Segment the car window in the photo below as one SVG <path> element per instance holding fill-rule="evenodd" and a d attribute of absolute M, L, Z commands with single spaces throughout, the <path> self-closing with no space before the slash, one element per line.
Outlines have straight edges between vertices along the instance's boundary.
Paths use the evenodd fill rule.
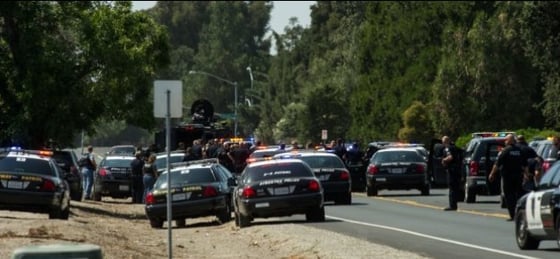
<path fill-rule="evenodd" d="M 558 150 L 554 145 L 550 144 L 546 144 L 545 150 L 545 154 L 544 158 L 547 159 L 553 158 L 557 158 L 558 154 Z"/>
<path fill-rule="evenodd" d="M 163 157 L 161 157 L 156 159 L 156 167 L 159 168 L 166 168 L 167 166 L 166 164 L 167 156 Z M 169 161 L 170 159 L 170 164 L 181 162 L 182 162 L 184 157 L 183 155 L 179 156 L 175 156 L 171 155 Z"/>
<path fill-rule="evenodd" d="M 104 161 L 102 164 L 103 167 L 130 167 L 132 160 L 124 159 L 112 159 L 108 160 L 104 160 Z"/>
<path fill-rule="evenodd" d="M 479 142 L 477 141 L 472 141 L 471 139 L 471 141 L 467 147 L 467 149 L 465 151 L 465 157 L 471 157 L 473 153 L 476 149 L 476 148 L 479 144 Z"/>
<path fill-rule="evenodd" d="M 392 151 L 388 152 L 379 152 L 375 154 L 372 158 L 372 163 L 381 163 L 404 162 L 424 162 L 424 159 L 415 151 Z"/>
<path fill-rule="evenodd" d="M 298 157 L 298 159 L 300 159 L 307 163 L 311 168 L 343 168 L 345 167 L 343 163 L 338 157 L 326 156 L 304 156 L 302 157 Z"/>
<path fill-rule="evenodd" d="M 547 172 L 550 173 L 554 173 L 554 175 L 551 182 L 551 186 L 554 187 L 560 186 L 560 169 L 558 170 L 553 171 L 555 172 Z"/>
<path fill-rule="evenodd" d="M 305 165 L 301 163 L 282 163 L 266 164 L 264 165 L 246 168 L 244 180 L 245 179 L 248 181 L 260 181 L 265 180 L 282 178 L 299 177 L 312 177 L 314 176 L 311 170 Z"/>
<path fill-rule="evenodd" d="M 7 157 L 3 156 L 5 157 L 0 157 L 0 172 L 14 172 L 29 173 L 43 175 L 48 175 L 52 176 L 56 175 L 56 173 L 48 161 L 40 159 L 36 159 L 20 157 Z"/>
<path fill-rule="evenodd" d="M 134 154 L 136 150 L 136 148 L 134 147 L 113 147 L 109 152 L 109 154 Z"/>
<path fill-rule="evenodd" d="M 215 176 L 209 168 L 184 168 L 180 169 L 171 171 L 171 187 L 176 186 L 180 186 L 186 184 L 197 184 L 204 183 L 215 182 L 216 180 Z M 162 187 L 166 185 L 167 181 L 168 174 L 166 173 L 160 176 L 157 180 L 156 187 Z"/>
<path fill-rule="evenodd" d="M 225 177 L 225 181 L 226 180 L 230 178 L 233 178 L 233 176 L 230 171 L 226 169 L 226 168 L 219 164 L 218 163 L 215 167 L 218 172 L 224 177 Z"/>
<path fill-rule="evenodd" d="M 555 163 L 543 176 L 540 180 L 539 183 L 539 187 L 542 188 L 548 188 L 553 178 L 558 172 L 560 169 L 560 165 L 559 163 Z"/>

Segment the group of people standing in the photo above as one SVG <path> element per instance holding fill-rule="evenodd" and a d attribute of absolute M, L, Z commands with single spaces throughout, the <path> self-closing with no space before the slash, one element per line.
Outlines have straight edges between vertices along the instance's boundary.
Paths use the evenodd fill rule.
<path fill-rule="evenodd" d="M 131 194 L 133 203 L 145 203 L 145 198 L 147 193 L 151 191 L 158 176 L 157 168 L 155 163 L 156 159 L 156 155 L 152 153 L 150 154 L 144 154 L 140 148 L 135 154 L 135 158 L 131 161 L 130 168 L 131 166 L 132 175 Z"/>
<path fill-rule="evenodd" d="M 512 221 L 514 217 L 516 203 L 518 199 L 528 192 L 533 189 L 540 173 L 539 166 L 539 158 L 534 150 L 528 145 L 523 136 L 516 137 L 511 134 L 507 134 L 504 141 L 505 146 L 498 154 L 497 159 L 488 177 L 488 181 L 492 182 L 496 180 L 498 173 L 501 177 L 501 185 L 506 207 L 507 207 L 509 215 L 508 221 Z M 442 164 L 446 169 L 448 175 L 449 197 L 449 206 L 443 210 L 450 211 L 457 210 L 457 204 L 461 190 L 461 171 L 460 150 L 452 144 L 448 136 L 444 136 L 441 141 L 444 146 L 444 155 L 442 160 Z"/>
<path fill-rule="evenodd" d="M 240 174 L 246 166 L 246 161 L 247 159 L 254 149 L 247 143 L 243 142 L 239 143 L 216 139 L 212 139 L 203 145 L 201 140 L 199 139 L 193 141 L 193 145 L 190 147 L 184 148 L 184 145 L 179 144 L 178 152 L 184 150 L 185 154 L 183 161 L 187 161 L 211 158 L 217 158 L 222 165 L 223 165 L 233 173 Z M 255 146 L 261 145 L 258 140 Z"/>

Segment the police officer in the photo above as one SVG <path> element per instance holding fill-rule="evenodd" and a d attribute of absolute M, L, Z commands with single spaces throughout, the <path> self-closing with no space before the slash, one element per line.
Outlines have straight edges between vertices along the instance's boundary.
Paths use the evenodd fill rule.
<path fill-rule="evenodd" d="M 499 171 L 502 178 L 502 187 L 508 212 L 510 217 L 507 221 L 512 221 L 514 217 L 516 203 L 523 193 L 522 184 L 523 179 L 527 177 L 527 159 L 523 156 L 521 148 L 515 144 L 515 140 L 513 134 L 508 134 L 505 139 L 506 146 L 499 154 L 496 162 L 489 176 L 489 181 L 494 181 L 497 172 Z"/>
<path fill-rule="evenodd" d="M 524 191 L 521 196 L 530 191 L 534 189 L 535 185 L 535 176 L 536 164 L 538 163 L 537 156 L 538 156 L 536 152 L 533 148 L 529 147 L 523 135 L 519 135 L 516 139 L 517 141 L 517 146 L 521 149 L 524 159 L 527 160 L 527 164 L 528 172 L 527 179 L 524 179 L 523 184 L 523 189 Z"/>
<path fill-rule="evenodd" d="M 448 178 L 449 194 L 449 206 L 443 209 L 446 211 L 453 211 L 457 210 L 457 203 L 459 199 L 461 180 L 460 167 L 461 163 L 459 153 L 458 155 L 459 150 L 455 146 L 451 144 L 451 139 L 447 136 L 442 136 L 442 143 L 444 147 L 443 152 L 442 164 L 446 170 Z"/>

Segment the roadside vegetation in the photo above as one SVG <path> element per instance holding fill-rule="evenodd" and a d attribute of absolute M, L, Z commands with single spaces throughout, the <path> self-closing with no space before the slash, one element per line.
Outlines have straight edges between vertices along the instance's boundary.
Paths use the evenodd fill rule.
<path fill-rule="evenodd" d="M 359 1 L 319 2 L 311 8 L 311 27 L 303 28 L 295 18 L 282 32 L 270 31 L 269 24 L 273 2 L 246 1 L 224 2 L 159 2 L 149 10 L 132 13 L 130 1 L 110 2 L 13 2 L 0 3 L 0 86 L 0 140 L 17 139 L 37 145 L 51 139 L 64 144 L 70 143 L 83 131 L 94 137 L 102 120 L 137 126 L 151 133 L 164 124 L 153 117 L 152 90 L 155 79 L 183 80 L 185 107 L 200 98 L 208 99 L 219 113 L 233 113 L 234 93 L 231 85 L 194 71 L 206 72 L 237 83 L 239 88 L 238 111 L 240 132 L 245 136 L 253 134 L 267 143 L 296 141 L 320 143 L 322 129 L 328 130 L 329 140 L 340 137 L 365 143 L 376 140 L 397 140 L 426 143 L 445 134 L 458 141 L 473 132 L 517 129 L 529 139 L 534 136 L 560 130 L 560 61 L 560 15 L 560 2 L 363 2 Z M 190 120 L 186 111 L 183 120 Z"/>

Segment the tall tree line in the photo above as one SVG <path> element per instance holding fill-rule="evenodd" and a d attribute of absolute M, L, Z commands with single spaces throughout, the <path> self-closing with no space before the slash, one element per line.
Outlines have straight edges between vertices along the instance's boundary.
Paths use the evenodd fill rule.
<path fill-rule="evenodd" d="M 150 129 L 158 127 L 151 113 L 150 90 L 153 79 L 179 79 L 183 81 L 185 106 L 200 98 L 209 99 L 219 113 L 234 113 L 234 82 L 238 85 L 238 118 L 241 135 L 253 134 L 268 143 L 294 141 L 319 143 L 322 129 L 328 129 L 330 140 L 338 137 L 365 142 L 381 139 L 427 142 L 430 138 L 444 134 L 454 137 L 473 131 L 527 128 L 560 129 L 560 75 L 559 64 L 560 2 L 400 2 L 318 1 L 311 9 L 311 25 L 303 28 L 295 18 L 283 31 L 271 31 L 269 24 L 273 1 L 191 1 L 187 2 L 161 1 L 147 11 L 131 13 L 130 2 L 5 2 L 0 9 L 0 82 L 8 87 L 0 87 L 0 133 L 3 139 L 17 134 L 33 134 L 35 143 L 50 137 L 61 139 L 78 129 L 85 129 L 99 119 L 120 119 Z M 46 119 L 50 111 L 66 114 L 77 112 L 78 116 L 66 116 L 54 122 Z M 63 98 L 47 102 L 37 97 L 55 94 Z M 273 40 L 276 47 L 276 55 L 269 54 Z M 254 76 L 251 82 L 248 67 Z"/>

